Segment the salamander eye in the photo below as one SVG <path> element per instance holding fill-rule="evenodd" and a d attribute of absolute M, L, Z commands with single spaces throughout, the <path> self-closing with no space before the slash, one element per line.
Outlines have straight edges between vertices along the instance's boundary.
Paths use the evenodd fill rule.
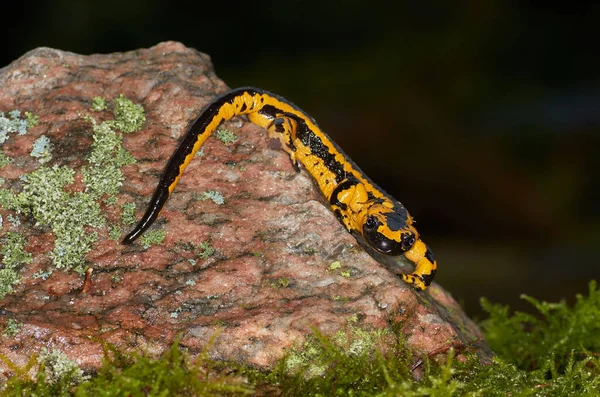
<path fill-rule="evenodd" d="M 416 240 L 414 234 L 410 233 L 403 233 L 401 237 L 402 251 L 407 251 L 412 248 Z"/>
<path fill-rule="evenodd" d="M 369 229 L 370 230 L 375 228 L 378 226 L 378 222 L 375 216 L 371 215 L 372 216 L 368 216 L 365 222 L 364 227 L 365 229 Z"/>

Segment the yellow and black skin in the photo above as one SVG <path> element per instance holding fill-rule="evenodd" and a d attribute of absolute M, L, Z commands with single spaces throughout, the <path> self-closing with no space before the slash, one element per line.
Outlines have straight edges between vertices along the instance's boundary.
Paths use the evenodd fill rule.
<path fill-rule="evenodd" d="M 315 121 L 297 106 L 281 97 L 257 88 L 244 87 L 229 91 L 212 102 L 194 121 L 179 146 L 170 159 L 155 191 L 145 215 L 136 226 L 123 240 L 123 244 L 130 244 L 146 230 L 156 219 L 189 163 L 208 137 L 215 131 L 221 122 L 243 114 L 247 114 L 251 122 L 266 129 L 270 138 L 280 142 L 283 150 L 289 154 L 293 165 L 298 170 L 298 162 L 312 175 L 336 215 L 349 232 L 361 234 L 372 248 L 381 253 L 391 255 L 403 255 L 416 266 L 413 274 L 401 274 L 402 279 L 418 290 L 424 290 L 433 280 L 437 266 L 433 253 L 420 239 L 412 218 L 404 206 L 372 182 L 317 125 Z"/>

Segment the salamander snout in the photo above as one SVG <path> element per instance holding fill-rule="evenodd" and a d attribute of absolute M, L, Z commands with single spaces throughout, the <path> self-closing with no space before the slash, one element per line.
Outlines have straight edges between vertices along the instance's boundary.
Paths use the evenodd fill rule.
<path fill-rule="evenodd" d="M 381 253 L 389 255 L 399 255 L 411 249 L 417 238 L 411 230 L 399 231 L 391 232 L 385 222 L 376 215 L 368 215 L 363 225 L 362 232 L 363 236 L 372 247 Z"/>

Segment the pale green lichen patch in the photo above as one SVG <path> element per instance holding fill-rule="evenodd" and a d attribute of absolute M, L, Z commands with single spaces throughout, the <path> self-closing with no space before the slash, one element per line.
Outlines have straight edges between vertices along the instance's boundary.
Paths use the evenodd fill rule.
<path fill-rule="evenodd" d="M 5 141 L 9 139 L 9 135 L 12 134 L 24 135 L 27 131 L 27 129 L 38 124 L 38 116 L 34 115 L 29 112 L 25 112 L 25 118 L 22 118 L 20 110 L 14 110 L 7 113 L 0 112 L 0 145 L 2 145 Z M 0 149 L 0 169 L 13 161 Z"/>
<path fill-rule="evenodd" d="M 205 259 L 209 258 L 213 254 L 215 250 L 210 244 L 208 241 L 203 241 L 199 246 L 200 250 L 201 250 L 199 254 L 198 255 L 199 258 Z"/>
<path fill-rule="evenodd" d="M 104 195 L 112 196 L 118 193 L 120 187 L 124 179 L 121 169 L 122 166 L 135 163 L 135 159 L 122 145 L 122 135 L 114 130 L 111 122 L 96 123 L 94 119 L 90 118 L 93 128 L 94 133 L 93 138 L 92 151 L 88 159 L 90 165 L 82 168 L 83 181 L 86 185 L 86 192 L 90 193 L 94 198 L 99 198 Z"/>
<path fill-rule="evenodd" d="M 330 264 L 329 269 L 331 271 L 336 270 L 341 268 L 342 266 L 340 261 L 335 261 Z"/>
<path fill-rule="evenodd" d="M 125 203 L 121 205 L 122 212 L 121 215 L 121 220 L 124 225 L 131 225 L 135 223 L 136 222 L 135 211 L 136 206 L 134 202 L 129 202 L 131 203 Z"/>
<path fill-rule="evenodd" d="M 103 111 L 107 109 L 107 106 L 105 98 L 97 96 L 93 98 L 93 100 L 91 108 L 92 111 L 97 112 Z"/>
<path fill-rule="evenodd" d="M 21 114 L 19 110 L 12 110 L 6 115 L 2 112 L 0 112 L 0 144 L 2 144 L 9 138 L 9 134 L 13 133 L 17 133 L 19 135 L 23 135 L 27 132 L 28 124 L 27 119 L 21 118 Z"/>
<path fill-rule="evenodd" d="M 121 233 L 120 228 L 117 226 L 112 226 L 109 232 L 108 236 L 111 240 L 115 240 L 115 241 L 120 239 Z"/>
<path fill-rule="evenodd" d="M 147 232 L 140 237 L 140 241 L 144 249 L 148 249 L 153 245 L 157 245 L 162 243 L 166 235 L 164 229 L 154 229 L 156 230 L 151 230 Z"/>
<path fill-rule="evenodd" d="M 88 194 L 80 192 L 71 193 L 64 190 L 64 187 L 73 183 L 74 171 L 66 166 L 60 167 L 56 165 L 52 167 L 42 167 L 32 173 L 21 176 L 23 187 L 22 191 L 16 195 L 5 189 L 0 189 L 0 205 L 8 209 L 30 215 L 36 220 L 36 226 L 45 226 L 50 228 L 56 237 L 54 249 L 50 254 L 53 264 L 57 268 L 72 269 L 83 274 L 83 265 L 84 257 L 91 249 L 91 245 L 97 238 L 97 234 L 88 232 L 85 227 L 99 227 L 104 224 L 104 219 L 100 212 L 100 208 L 97 202 Z"/>
<path fill-rule="evenodd" d="M 65 186 L 73 182 L 74 171 L 66 166 L 59 167 L 55 165 L 51 168 L 43 167 L 21 178 L 24 183 L 22 192 L 17 196 L 18 210 L 33 216 L 39 226 L 49 226 L 56 236 L 55 246 L 50 255 L 56 268 L 72 269 L 80 273 L 84 272 L 83 264 L 85 255 L 91 250 L 91 244 L 97 240 L 97 233 L 87 231 L 85 227 L 101 227 L 105 222 L 98 204 L 91 195 L 81 192 L 70 193 L 64 190 Z"/>
<path fill-rule="evenodd" d="M 140 130 L 146 120 L 143 107 L 139 105 L 126 98 L 122 94 L 113 100 L 115 121 L 114 119 L 114 126 L 119 130 L 126 133 L 134 132 Z"/>
<path fill-rule="evenodd" d="M 1 168 L 11 163 L 13 161 L 9 158 L 11 157 L 6 156 L 2 150 L 0 148 L 0 168 Z"/>
<path fill-rule="evenodd" d="M 208 191 L 203 192 L 199 199 L 202 200 L 210 200 L 214 202 L 215 204 L 220 205 L 224 204 L 224 199 L 223 194 L 217 191 L 210 190 Z"/>
<path fill-rule="evenodd" d="M 28 129 L 36 126 L 39 124 L 39 116 L 31 113 L 31 112 L 26 111 L 25 113 L 24 111 L 25 119 Z"/>
<path fill-rule="evenodd" d="M 64 383 L 67 380 L 67 387 L 73 387 L 89 379 L 89 376 L 84 375 L 83 370 L 78 366 L 76 362 L 67 357 L 65 353 L 57 349 L 53 349 L 50 351 L 44 347 L 41 352 L 38 358 L 38 363 L 43 370 L 45 375 L 45 380 L 48 384 L 52 385 Z"/>
<path fill-rule="evenodd" d="M 215 133 L 216 138 L 218 139 L 227 145 L 230 144 L 234 143 L 238 139 L 237 135 L 233 132 L 229 130 L 224 128 L 219 128 Z"/>
<path fill-rule="evenodd" d="M 274 279 L 273 279 L 269 281 L 269 285 L 273 288 L 280 289 L 287 288 L 289 285 L 289 279 L 286 277 L 282 277 Z"/>
<path fill-rule="evenodd" d="M 51 276 L 53 272 L 52 269 L 48 269 L 44 270 L 40 269 L 34 273 L 32 277 L 35 279 L 39 279 L 46 280 Z"/>
<path fill-rule="evenodd" d="M 5 337 L 12 337 L 18 334 L 18 333 L 23 325 L 23 323 L 19 322 L 18 321 L 11 318 L 7 322 L 5 326 L 3 327 L 2 332 L 2 336 Z"/>
<path fill-rule="evenodd" d="M 48 137 L 41 135 L 34 143 L 30 156 L 37 158 L 40 163 L 44 164 L 51 160 L 52 156 L 51 149 L 52 151 L 52 145 Z"/>
<path fill-rule="evenodd" d="M 13 232 L 8 232 L 2 242 L 2 246 L 0 249 L 0 255 L 2 258 L 0 264 L 0 299 L 2 299 L 8 294 L 14 291 L 14 286 L 20 282 L 21 278 L 19 274 L 20 268 L 24 265 L 31 262 L 33 256 L 24 250 L 26 244 L 26 240 L 18 234 Z"/>
<path fill-rule="evenodd" d="M 98 237 L 98 232 L 89 229 L 102 227 L 106 222 L 101 212 L 98 200 L 103 199 L 109 205 L 116 205 L 116 195 L 123 181 L 122 166 L 135 162 L 134 158 L 122 146 L 122 134 L 116 131 L 116 128 L 129 132 L 138 129 L 145 121 L 142 108 L 122 96 L 114 100 L 116 119 L 98 124 L 90 117 L 86 118 L 91 121 L 94 140 L 88 160 L 89 165 L 82 167 L 81 174 L 86 187 L 85 192 L 70 192 L 67 187 L 74 182 L 75 170 L 66 166 L 41 167 L 33 172 L 20 176 L 22 188 L 19 193 L 6 189 L 0 189 L 0 207 L 34 218 L 37 226 L 49 228 L 55 236 L 54 247 L 49 255 L 54 269 L 74 270 L 80 274 L 84 273 L 85 257 Z M 4 142 L 11 133 L 24 134 L 28 127 L 36 125 L 39 121 L 37 116 L 27 112 L 23 119 L 19 111 L 12 111 L 6 116 L 0 112 L 0 143 Z M 42 135 L 34 143 L 31 155 L 43 163 L 51 159 L 51 144 L 49 139 Z M 12 287 L 20 278 L 15 269 L 4 266 L 3 275 L 4 294 L 12 291 Z M 118 230 L 113 226 L 108 235 L 112 238 L 117 238 Z M 3 158 L 0 151 L 0 167 L 10 161 L 5 155 Z M 9 213 L 9 219 L 13 225 L 18 226 L 15 222 L 20 218 Z M 99 110 L 103 102 L 95 98 L 93 108 Z M 51 273 L 51 269 L 36 276 L 41 277 Z"/>
<path fill-rule="evenodd" d="M 7 218 L 8 220 L 15 228 L 21 225 L 21 222 L 19 216 L 15 216 L 11 214 L 8 214 Z"/>

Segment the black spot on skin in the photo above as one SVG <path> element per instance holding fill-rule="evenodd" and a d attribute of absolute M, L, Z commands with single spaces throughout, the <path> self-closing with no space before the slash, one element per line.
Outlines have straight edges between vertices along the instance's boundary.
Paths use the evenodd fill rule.
<path fill-rule="evenodd" d="M 342 211 L 346 211 L 347 209 L 347 205 L 344 203 L 338 202 L 338 204 L 336 204 L 336 207 L 340 207 L 338 208 L 342 210 Z"/>
<path fill-rule="evenodd" d="M 425 253 L 425 258 L 426 258 L 432 263 L 436 262 L 435 261 L 435 256 L 429 248 L 428 246 Z"/>
<path fill-rule="evenodd" d="M 407 212 L 398 212 L 394 211 L 390 212 L 384 214 L 386 218 L 386 223 L 388 227 L 391 231 L 397 231 L 406 228 L 407 224 L 407 218 L 406 216 Z"/>
<path fill-rule="evenodd" d="M 344 210 L 346 209 L 346 205 L 338 200 L 338 194 L 345 190 L 346 190 L 358 184 L 360 182 L 355 179 L 348 179 L 338 184 L 334 189 L 329 199 L 331 206 L 338 206 L 342 208 L 342 205 Z M 326 184 L 328 184 L 330 180 L 326 180 Z"/>
<path fill-rule="evenodd" d="M 436 272 L 436 270 L 434 270 L 430 273 L 432 274 L 424 275 L 420 276 L 420 278 L 424 283 L 427 286 L 429 286 L 433 280 L 435 276 Z"/>
<path fill-rule="evenodd" d="M 304 120 L 296 117 L 295 119 L 298 125 L 297 130 L 297 138 L 306 146 L 310 149 L 312 154 L 322 160 L 326 168 L 336 176 L 336 182 L 342 182 L 346 177 L 346 173 L 341 163 L 335 159 L 335 153 L 329 149 L 335 150 L 335 148 L 328 148 L 323 142 L 314 132 L 309 129 Z"/>
<path fill-rule="evenodd" d="M 245 102 L 244 102 L 241 107 L 240 110 L 240 112 L 244 112 L 247 108 L 247 106 Z"/>
<path fill-rule="evenodd" d="M 337 218 L 341 220 L 342 218 L 343 220 L 343 216 L 340 210 L 341 209 L 335 209 L 334 212 Z"/>
<path fill-rule="evenodd" d="M 279 119 L 275 119 L 272 124 L 275 128 L 275 131 L 279 133 L 281 133 L 285 132 L 284 121 L 284 119 L 282 118 L 277 118 Z"/>

